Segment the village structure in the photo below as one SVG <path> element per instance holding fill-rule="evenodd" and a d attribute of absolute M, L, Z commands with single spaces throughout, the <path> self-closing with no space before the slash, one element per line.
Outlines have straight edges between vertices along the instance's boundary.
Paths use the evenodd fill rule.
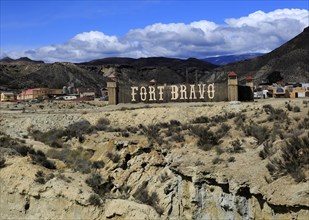
<path fill-rule="evenodd" d="M 84 101 L 90 101 L 96 98 L 106 101 L 108 100 L 108 104 L 113 105 L 120 103 L 137 103 L 142 102 L 149 103 L 172 102 L 205 102 L 228 101 L 253 101 L 254 99 L 275 98 L 296 98 L 309 97 L 309 83 L 287 83 L 279 82 L 271 85 L 263 83 L 255 85 L 253 76 L 247 76 L 245 85 L 240 85 L 236 72 L 229 72 L 227 83 L 208 83 L 165 85 L 157 85 L 156 79 L 152 79 L 147 85 L 123 85 L 119 84 L 117 79 L 116 74 L 111 74 L 107 83 L 107 88 L 93 89 L 95 88 L 76 88 L 72 83 L 60 89 L 40 88 L 34 88 L 23 90 L 19 93 L 5 91 L 1 92 L 1 102 L 39 101 L 45 100 Z"/>

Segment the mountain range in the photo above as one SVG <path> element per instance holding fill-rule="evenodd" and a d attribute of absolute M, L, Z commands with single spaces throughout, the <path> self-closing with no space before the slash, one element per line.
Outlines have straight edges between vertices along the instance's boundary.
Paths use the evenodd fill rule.
<path fill-rule="evenodd" d="M 224 81 L 227 79 L 227 73 L 233 71 L 237 73 L 240 80 L 243 81 L 247 75 L 252 75 L 257 83 L 262 82 L 274 73 L 279 74 L 284 81 L 309 82 L 309 26 L 303 32 L 281 46 L 267 54 L 248 54 L 228 56 L 212 58 L 206 58 L 207 61 L 193 58 L 186 59 L 182 59 L 159 57 L 141 58 L 137 59 L 129 58 L 109 58 L 99 59 L 81 63 L 58 62 L 52 63 L 45 63 L 42 61 L 34 61 L 26 57 L 23 57 L 16 60 L 6 57 L 0 61 L 0 89 L 5 90 L 16 90 L 20 89 L 38 87 L 61 88 L 71 82 L 80 87 L 91 87 L 95 88 L 105 86 L 108 80 L 110 75 L 117 75 L 119 82 L 129 84 L 138 84 L 143 83 L 147 84 L 150 80 L 155 79 L 159 84 L 168 83 L 193 83 L 197 81 L 211 82 Z M 228 64 L 219 66 L 210 62 L 218 63 L 229 62 L 233 62 Z M 246 59 L 236 62 L 234 61 L 239 59 Z M 250 56 L 255 58 L 250 59 Z"/>
<path fill-rule="evenodd" d="M 212 57 L 208 57 L 201 60 L 203 60 L 211 63 L 217 65 L 225 65 L 227 64 L 236 62 L 248 59 L 250 59 L 263 55 L 263 53 L 247 53 L 245 54 L 227 55 Z"/>

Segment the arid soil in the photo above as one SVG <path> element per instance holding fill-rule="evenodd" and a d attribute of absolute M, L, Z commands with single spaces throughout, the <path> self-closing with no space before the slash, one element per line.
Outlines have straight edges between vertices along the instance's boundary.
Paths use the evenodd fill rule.
<path fill-rule="evenodd" d="M 308 167 L 309 149 L 309 98 L 304 99 L 269 99 L 252 102 L 188 103 L 144 104 L 108 106 L 105 102 L 70 102 L 22 103 L 18 104 L 0 103 L 0 214 L 5 219 L 306 219 L 309 215 L 309 171 Z"/>

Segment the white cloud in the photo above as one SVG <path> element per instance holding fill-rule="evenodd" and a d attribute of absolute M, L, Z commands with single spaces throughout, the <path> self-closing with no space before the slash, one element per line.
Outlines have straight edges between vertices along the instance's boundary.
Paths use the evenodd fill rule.
<path fill-rule="evenodd" d="M 147 26 L 145 28 L 129 30 L 126 35 L 120 38 L 116 36 L 110 36 L 98 31 L 91 31 L 78 34 L 63 44 L 51 45 L 27 51 L 8 53 L 11 57 L 27 56 L 33 59 L 44 60 L 48 62 L 61 61 L 68 61 L 77 62 L 106 57 L 122 56 L 123 57 L 146 57 L 155 56 L 178 57 L 186 58 L 191 57 L 203 58 L 208 56 L 212 56 L 224 54 L 235 54 L 251 52 L 267 52 L 274 49 L 294 37 L 309 25 L 309 10 L 293 9 L 279 9 L 268 13 L 261 11 L 257 11 L 245 17 L 237 18 L 230 18 L 225 20 L 225 24 L 220 25 L 213 22 L 204 20 L 193 22 L 189 24 L 179 23 L 172 23 L 166 24 L 158 23 Z"/>

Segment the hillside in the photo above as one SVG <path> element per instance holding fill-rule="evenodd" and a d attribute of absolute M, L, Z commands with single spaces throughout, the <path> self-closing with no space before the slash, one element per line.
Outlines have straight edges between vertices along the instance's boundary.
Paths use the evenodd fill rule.
<path fill-rule="evenodd" d="M 88 69 L 81 68 L 74 64 L 70 63 L 57 63 L 47 64 L 41 61 L 33 61 L 28 58 L 22 58 L 15 60 L 8 58 L 6 58 L 0 61 L 0 83 L 2 87 L 9 89 L 18 89 L 40 87 L 61 88 L 66 85 L 70 82 L 74 82 L 76 86 L 99 87 L 103 86 L 105 81 L 104 77 L 100 73 L 100 68 Z"/>
<path fill-rule="evenodd" d="M 129 58 L 109 58 L 101 59 L 79 64 L 78 65 L 82 67 L 99 66 L 102 68 L 101 71 L 104 76 L 108 76 L 116 72 L 119 82 L 136 84 L 137 83 L 147 83 L 154 78 L 159 84 L 168 83 L 180 83 L 188 81 L 189 82 L 194 83 L 196 78 L 206 77 L 210 75 L 211 71 L 217 66 L 213 64 L 203 61 L 197 59 L 191 58 L 185 60 L 181 59 L 158 57 L 152 57 L 148 58 L 141 58 L 137 59 Z"/>
<path fill-rule="evenodd" d="M 220 67 L 216 69 L 216 76 L 212 76 L 219 80 L 226 80 L 226 73 L 230 71 L 235 71 L 238 75 L 241 81 L 248 75 L 253 75 L 257 82 L 261 81 L 267 77 L 271 73 L 275 71 L 280 72 L 283 78 L 283 81 L 300 82 L 309 82 L 309 26 L 304 31 L 286 43 L 271 52 L 259 57 L 252 59 L 230 64 Z"/>
<path fill-rule="evenodd" d="M 211 70 L 217 66 L 200 60 L 191 58 L 186 60 L 156 57 L 158 58 L 142 58 L 138 59 L 124 58 L 110 58 L 95 60 L 89 62 L 76 64 L 65 62 L 62 63 L 58 62 L 50 64 L 46 64 L 40 61 L 33 61 L 28 58 L 22 58 L 15 60 L 9 58 L 5 58 L 0 61 L 0 83 L 3 88 L 16 89 L 39 87 L 61 88 L 70 82 L 74 82 L 76 86 L 97 87 L 101 87 L 106 85 L 107 77 L 116 73 L 120 82 L 133 84 L 142 82 L 147 83 L 152 79 L 156 79 L 160 83 L 169 83 L 194 82 L 197 76 L 199 78 L 209 75 Z"/>
<path fill-rule="evenodd" d="M 106 106 L 100 102 L 83 103 L 58 101 L 32 104 L 26 103 L 0 105 L 0 196 L 0 211 L 2 219 L 202 219 L 287 219 L 304 220 L 309 216 L 308 183 L 309 179 L 308 152 L 309 133 L 308 98 L 289 100 L 288 106 L 285 99 L 263 99 L 256 102 L 235 104 L 223 103 L 172 103 L 147 105 L 143 104 Z M 9 111 L 16 106 L 24 111 Z"/>

